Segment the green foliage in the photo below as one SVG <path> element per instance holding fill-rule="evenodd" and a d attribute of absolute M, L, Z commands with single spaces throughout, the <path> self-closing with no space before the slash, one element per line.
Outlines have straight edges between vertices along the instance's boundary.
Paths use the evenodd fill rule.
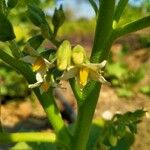
<path fill-rule="evenodd" d="M 43 36 L 41 35 L 37 35 L 35 36 L 34 36 L 27 41 L 27 42 L 31 47 L 35 49 L 35 50 L 39 48 L 39 47 L 42 43 L 44 40 Z"/>
<path fill-rule="evenodd" d="M 1 83 L 0 88 L 0 97 L 7 96 L 9 95 L 11 97 L 21 97 L 19 96 L 23 97 L 27 95 L 28 91 L 27 84 L 26 82 L 21 75 L 18 74 L 13 70 L 7 66 L 2 63 L 0 65 L 1 70 L 0 68 L 0 79 Z"/>
<path fill-rule="evenodd" d="M 119 26 L 121 26 L 122 25 L 130 22 L 143 17 L 145 14 L 142 13 L 142 8 L 129 5 L 128 4 L 124 11 L 119 22 Z"/>
<path fill-rule="evenodd" d="M 150 47 L 150 37 L 148 36 L 140 36 L 139 43 L 140 41 L 141 47 Z"/>
<path fill-rule="evenodd" d="M 142 93 L 150 96 L 150 86 L 148 85 L 146 86 L 144 86 L 140 88 L 140 90 Z"/>
<path fill-rule="evenodd" d="M 89 4 L 90 3 L 92 7 L 95 12 L 96 15 L 98 12 L 98 7 L 95 1 L 93 0 L 89 0 Z"/>
<path fill-rule="evenodd" d="M 46 17 L 44 13 L 38 6 L 34 5 L 28 5 L 28 9 L 27 13 L 28 13 L 30 19 L 35 26 L 38 26 L 41 30 L 42 36 L 45 38 L 49 39 L 51 37 L 52 33 L 52 32 L 47 21 L 46 22 Z"/>
<path fill-rule="evenodd" d="M 45 23 L 46 21 L 45 15 L 43 11 L 38 7 L 35 5 L 28 5 L 28 9 L 27 13 L 28 13 L 30 19 L 34 25 L 40 27 L 42 23 Z"/>
<path fill-rule="evenodd" d="M 105 121 L 101 119 L 97 120 L 94 121 L 90 132 L 90 136 L 87 147 L 87 150 L 101 150 L 103 146 L 107 150 L 121 150 L 121 149 L 125 150 L 129 150 L 134 141 L 134 135 L 137 131 L 137 126 L 141 121 L 144 115 L 145 115 L 145 111 L 142 109 L 138 109 L 133 112 L 129 112 L 122 114 L 117 114 L 109 121 Z"/>
<path fill-rule="evenodd" d="M 110 61 L 106 68 L 106 75 L 108 79 L 109 80 L 110 80 L 112 84 L 116 89 L 118 96 L 123 97 L 130 97 L 134 96 L 134 91 L 132 89 L 133 86 L 143 79 L 145 72 L 144 66 L 143 68 L 142 65 L 139 69 L 135 70 L 131 70 L 126 63 L 121 61 L 116 62 Z M 120 59 L 122 58 L 121 56 Z"/>
<path fill-rule="evenodd" d="M 5 15 L 4 14 L 0 12 L 0 41 L 4 41 L 3 42 L 11 40 L 15 38 L 15 36 L 12 25 Z"/>
<path fill-rule="evenodd" d="M 116 146 L 110 148 L 109 150 L 130 150 L 132 145 L 133 145 L 134 141 L 134 135 L 132 134 L 127 132 L 118 142 Z"/>
<path fill-rule="evenodd" d="M 19 0 L 8 0 L 7 2 L 7 6 L 11 9 L 15 7 L 17 5 L 18 1 Z"/>

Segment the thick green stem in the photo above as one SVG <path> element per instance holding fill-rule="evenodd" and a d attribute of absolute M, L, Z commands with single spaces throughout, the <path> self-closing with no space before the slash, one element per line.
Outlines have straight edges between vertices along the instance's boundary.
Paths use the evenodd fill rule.
<path fill-rule="evenodd" d="M 112 31 L 112 25 L 114 13 L 115 4 L 115 0 L 111 0 L 107 1 L 106 0 L 102 0 L 100 3 L 100 8 L 98 16 L 96 29 L 95 34 L 94 43 L 92 52 L 91 57 L 91 61 L 94 62 L 98 62 L 103 59 L 108 55 L 104 47 L 107 43 Z"/>
<path fill-rule="evenodd" d="M 56 135 L 54 133 L 46 132 L 29 132 L 27 133 L 0 133 L 0 143 L 5 143 L 20 142 L 46 142 L 55 143 L 56 141 Z"/>
<path fill-rule="evenodd" d="M 98 99 L 100 90 L 100 84 L 98 83 L 92 82 L 84 91 L 83 89 L 83 94 L 82 99 L 83 97 L 83 101 L 81 104 L 78 109 L 78 114 L 75 131 L 74 134 L 72 141 L 72 145 L 71 150 L 85 150 L 89 134 L 93 116 Z M 92 54 L 91 57 L 91 61 L 94 62 L 99 62 L 100 60 L 104 60 L 108 55 L 108 53 L 105 48 L 105 45 L 110 37 L 112 30 L 112 26 L 113 16 L 115 4 L 115 0 L 102 0 L 100 4 L 100 9 L 98 13 L 97 27 L 96 28 L 95 36 Z"/>
<path fill-rule="evenodd" d="M 129 33 L 134 32 L 139 30 L 150 26 L 150 15 L 148 16 L 147 16 L 143 18 L 132 22 L 122 26 L 123 27 L 116 28 L 113 32 L 115 38 L 117 38 Z"/>
<path fill-rule="evenodd" d="M 96 85 L 95 83 L 92 90 L 91 88 L 91 92 L 89 96 L 86 100 L 80 107 L 78 113 L 77 121 L 76 124 L 76 128 L 74 134 L 74 136 L 72 142 L 73 142 L 72 145 L 71 150 L 85 150 L 86 148 L 86 146 L 90 130 L 92 120 L 95 109 L 99 95 L 100 86 L 97 82 Z"/>
<path fill-rule="evenodd" d="M 68 145 L 70 138 L 69 140 L 70 136 L 69 133 L 62 119 L 59 111 L 55 103 L 54 97 L 53 96 L 52 89 L 45 93 L 41 94 L 38 88 L 37 87 L 34 91 L 39 100 L 47 114 L 50 124 L 52 124 L 53 127 L 56 132 L 57 132 L 59 138 L 60 137 L 64 137 L 63 139 Z M 27 81 L 31 84 L 36 82 L 35 78 L 35 74 L 32 71 L 29 66 L 22 62 L 13 58 L 2 50 L 0 50 L 0 59 L 1 59 L 6 63 L 17 70 L 18 71 L 25 77 Z"/>

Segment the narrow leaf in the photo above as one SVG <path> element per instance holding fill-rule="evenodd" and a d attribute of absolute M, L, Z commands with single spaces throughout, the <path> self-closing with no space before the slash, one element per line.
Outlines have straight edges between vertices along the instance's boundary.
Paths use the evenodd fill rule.
<path fill-rule="evenodd" d="M 4 41 L 3 42 L 11 40 L 15 38 L 15 36 L 12 25 L 9 20 L 8 20 L 4 14 L 0 13 L 0 41 Z"/>
<path fill-rule="evenodd" d="M 115 10 L 114 19 L 117 23 L 118 22 L 125 8 L 125 7 L 127 4 L 129 0 L 120 0 L 118 3 L 118 4 Z"/>
<path fill-rule="evenodd" d="M 90 3 L 94 10 L 96 15 L 97 15 L 98 11 L 98 9 L 97 5 L 94 0 L 89 0 Z"/>
<path fill-rule="evenodd" d="M 45 22 L 45 15 L 43 11 L 38 7 L 35 5 L 28 5 L 28 9 L 27 12 L 30 19 L 34 25 L 40 27 L 41 24 Z"/>

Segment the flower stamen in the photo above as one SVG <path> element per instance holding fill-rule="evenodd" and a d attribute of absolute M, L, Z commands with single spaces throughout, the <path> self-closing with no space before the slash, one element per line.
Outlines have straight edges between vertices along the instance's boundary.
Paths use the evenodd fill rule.
<path fill-rule="evenodd" d="M 45 69 L 46 65 L 44 61 L 45 60 L 40 57 L 38 57 L 34 63 L 32 65 L 32 70 L 35 72 L 36 71 Z"/>
<path fill-rule="evenodd" d="M 85 67 L 81 68 L 80 67 L 79 74 L 79 83 L 83 88 L 87 83 L 89 71 L 89 69 Z"/>

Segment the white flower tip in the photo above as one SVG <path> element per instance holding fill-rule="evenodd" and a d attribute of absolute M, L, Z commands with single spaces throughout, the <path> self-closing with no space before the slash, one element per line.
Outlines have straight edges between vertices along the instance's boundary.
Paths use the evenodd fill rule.
<path fill-rule="evenodd" d="M 107 61 L 105 60 L 101 62 L 102 67 L 104 67 L 106 65 Z"/>
<path fill-rule="evenodd" d="M 30 89 L 35 88 L 41 85 L 43 82 L 37 82 L 33 84 L 29 84 L 28 87 L 28 88 L 32 88 Z"/>

